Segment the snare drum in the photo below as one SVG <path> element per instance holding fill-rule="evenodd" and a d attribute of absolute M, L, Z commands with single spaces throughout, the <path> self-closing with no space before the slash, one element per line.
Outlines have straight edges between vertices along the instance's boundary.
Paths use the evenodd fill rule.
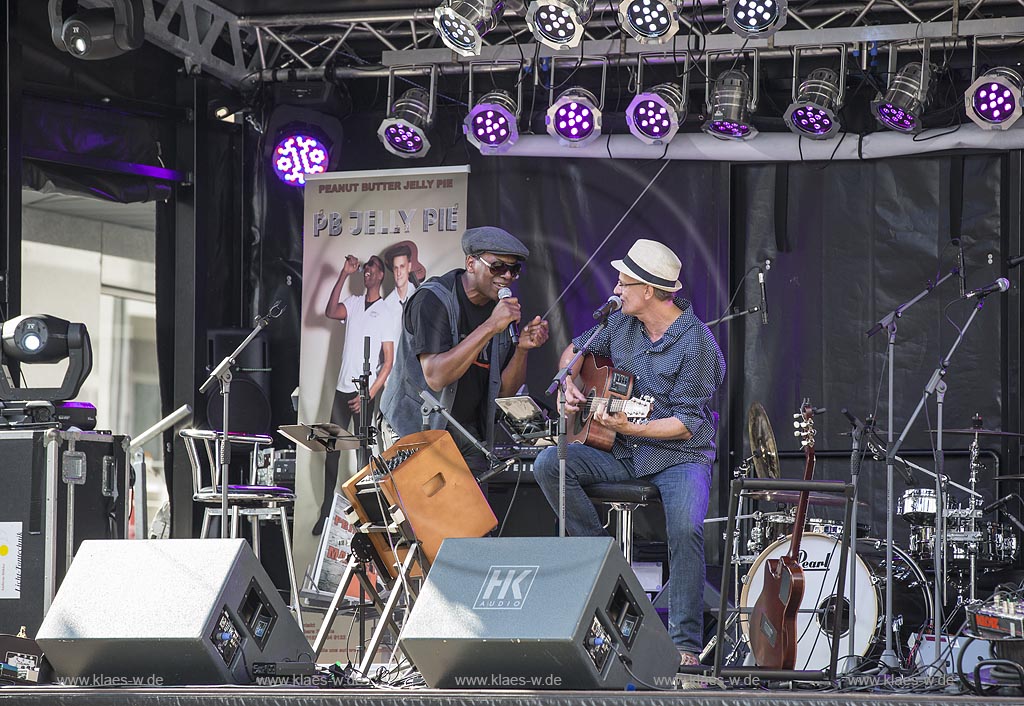
<path fill-rule="evenodd" d="M 912 525 L 930 525 L 934 526 L 937 507 L 936 493 L 934 489 L 913 488 L 906 490 L 901 496 L 897 508 L 896 514 L 901 517 Z"/>
<path fill-rule="evenodd" d="M 758 554 L 779 539 L 792 534 L 795 517 L 783 511 L 778 513 L 765 513 L 755 519 L 750 531 L 750 536 L 747 542 L 747 551 L 753 554 Z"/>

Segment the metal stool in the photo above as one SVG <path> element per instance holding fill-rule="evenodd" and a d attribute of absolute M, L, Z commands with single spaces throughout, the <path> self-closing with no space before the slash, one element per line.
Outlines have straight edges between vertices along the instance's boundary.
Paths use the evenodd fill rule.
<path fill-rule="evenodd" d="M 260 558 L 260 522 L 264 520 L 277 520 L 281 529 L 290 587 L 291 607 L 300 626 L 302 622 L 298 588 L 296 582 L 287 510 L 295 504 L 295 493 L 288 488 L 257 485 L 258 454 L 260 446 L 269 446 L 274 442 L 271 437 L 263 435 L 228 434 L 228 443 L 233 446 L 250 446 L 250 464 L 249 485 L 228 485 L 228 508 L 231 524 L 230 537 L 239 537 L 239 518 L 246 517 L 250 520 L 252 531 L 252 547 L 256 557 Z M 221 516 L 221 485 L 213 480 L 219 473 L 217 443 L 221 438 L 219 431 L 184 429 L 179 432 L 184 442 L 192 470 L 194 495 L 193 500 L 205 509 L 199 538 L 208 538 L 211 526 L 211 518 Z"/>
<path fill-rule="evenodd" d="M 627 563 L 632 563 L 633 519 L 633 512 L 638 508 L 654 503 L 660 503 L 660 492 L 656 486 L 642 479 L 632 479 L 624 481 L 598 483 L 584 487 L 585 492 L 593 502 L 609 505 L 609 514 L 616 513 L 616 537 Z"/>

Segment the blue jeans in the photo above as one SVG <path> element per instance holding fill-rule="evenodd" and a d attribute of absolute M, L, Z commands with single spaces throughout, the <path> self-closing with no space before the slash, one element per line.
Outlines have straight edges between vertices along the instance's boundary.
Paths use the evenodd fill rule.
<path fill-rule="evenodd" d="M 703 537 L 703 523 L 708 507 L 711 477 L 711 466 L 699 463 L 683 463 L 668 468 L 644 479 L 658 487 L 665 515 L 669 553 L 669 633 L 678 650 L 699 653 L 703 648 L 703 596 L 706 574 Z M 580 444 L 572 444 L 567 448 L 565 497 L 567 534 L 574 536 L 602 536 L 607 534 L 594 505 L 584 491 L 585 486 L 601 482 L 623 481 L 633 478 L 631 463 L 618 460 L 611 454 Z M 534 463 L 534 474 L 549 503 L 557 512 L 559 496 L 559 469 L 557 449 L 553 447 L 543 450 Z"/>

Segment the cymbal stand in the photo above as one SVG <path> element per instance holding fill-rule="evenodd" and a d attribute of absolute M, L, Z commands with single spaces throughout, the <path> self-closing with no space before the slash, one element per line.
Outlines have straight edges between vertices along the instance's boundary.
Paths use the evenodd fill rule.
<path fill-rule="evenodd" d="M 884 619 L 885 631 L 885 647 L 879 661 L 891 670 L 899 665 L 893 646 L 893 565 L 894 521 L 893 514 L 895 506 L 894 487 L 894 462 L 893 437 L 895 421 L 894 414 L 894 365 L 897 322 L 906 310 L 925 297 L 934 289 L 948 279 L 959 273 L 959 268 L 954 268 L 933 284 L 929 283 L 927 287 L 905 303 L 901 304 L 878 321 L 866 334 L 869 338 L 884 329 L 888 332 L 887 353 L 888 392 L 887 406 L 886 501 L 886 539 L 885 560 L 886 574 Z"/>
<path fill-rule="evenodd" d="M 978 532 L 977 519 L 980 515 L 981 504 L 977 495 L 971 495 L 968 500 L 969 516 L 969 531 L 973 537 L 977 534 L 970 556 L 970 579 L 969 598 L 971 602 L 976 601 L 977 575 L 977 557 L 981 544 L 981 538 Z M 969 467 L 970 471 L 969 482 L 972 491 L 976 491 L 978 474 L 982 467 L 980 460 L 980 447 L 978 435 L 976 433 L 969 447 Z"/>
<path fill-rule="evenodd" d="M 984 299 L 980 298 L 946 355 L 939 363 L 925 387 L 918 404 L 897 441 L 887 454 L 887 463 L 891 466 L 897 453 L 904 443 L 909 432 L 931 395 L 935 393 L 937 401 L 936 468 L 936 501 L 935 564 L 936 584 L 934 592 L 934 617 L 935 659 L 932 668 L 937 672 L 942 670 L 942 648 L 941 639 L 943 606 L 942 601 L 946 582 L 945 565 L 939 545 L 944 546 L 945 514 L 943 487 L 945 482 L 942 440 L 944 395 L 947 388 L 945 380 L 952 357 L 984 303 Z M 888 508 L 890 523 L 892 506 Z M 887 555 L 891 550 L 891 545 L 887 550 Z M 891 635 L 887 629 L 887 636 Z"/>
<path fill-rule="evenodd" d="M 851 457 L 850 461 L 851 477 L 851 483 L 853 487 L 853 498 L 851 510 L 851 520 L 853 536 L 852 543 L 854 551 L 850 552 L 850 563 L 847 576 L 851 577 L 848 593 L 849 599 L 848 657 L 845 662 L 853 668 L 857 667 L 859 662 L 855 645 L 856 623 L 857 617 L 856 582 L 855 578 L 857 556 L 856 552 L 859 476 L 863 455 L 861 451 L 861 443 L 866 424 L 843 408 L 842 413 L 850 420 L 852 426 L 851 437 Z M 873 421 L 869 416 L 869 424 Z"/>

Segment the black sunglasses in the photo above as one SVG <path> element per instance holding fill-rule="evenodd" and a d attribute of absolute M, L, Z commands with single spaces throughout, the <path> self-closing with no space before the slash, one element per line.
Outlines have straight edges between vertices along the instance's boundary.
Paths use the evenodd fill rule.
<path fill-rule="evenodd" d="M 487 266 L 493 276 L 501 276 L 508 273 L 514 278 L 519 278 L 522 268 L 522 262 L 517 262 L 510 264 L 500 260 L 495 263 L 490 263 L 478 256 L 473 256 L 479 261 Z"/>

